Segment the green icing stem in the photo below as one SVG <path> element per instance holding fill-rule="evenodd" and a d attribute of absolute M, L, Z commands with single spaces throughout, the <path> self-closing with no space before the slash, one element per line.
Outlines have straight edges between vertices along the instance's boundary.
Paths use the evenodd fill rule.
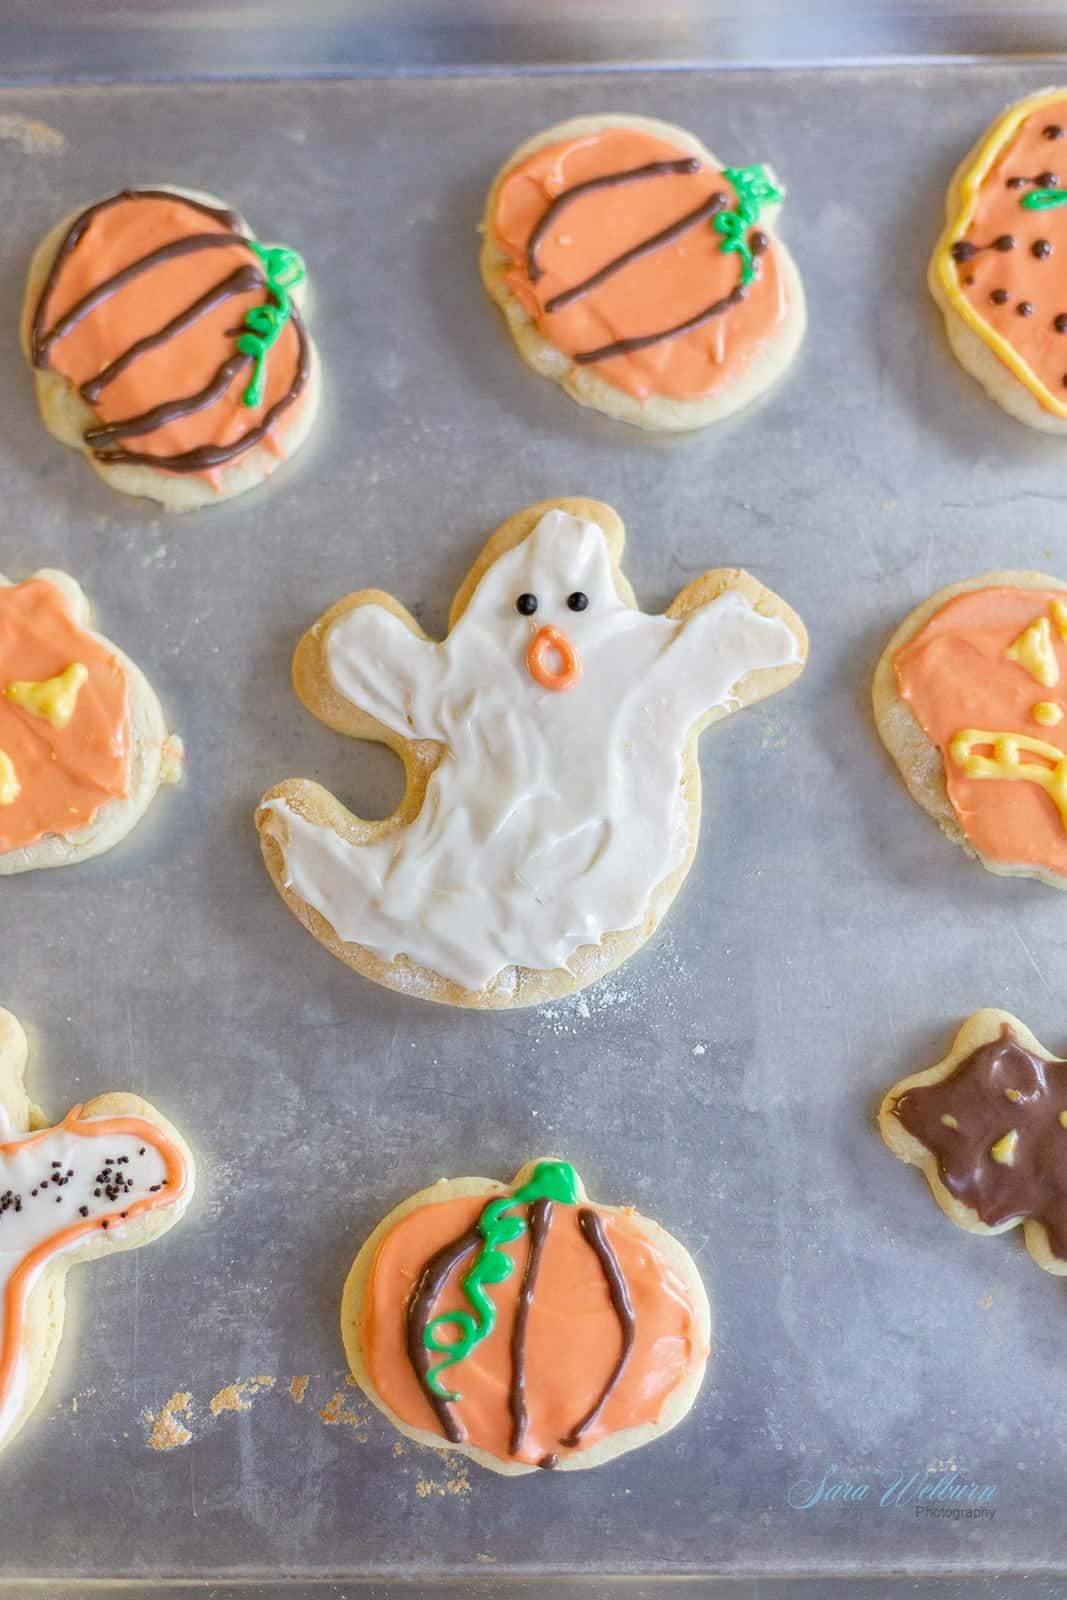
<path fill-rule="evenodd" d="M 439 1375 L 447 1368 L 463 1360 L 481 1342 L 491 1334 L 496 1324 L 496 1308 L 485 1287 L 504 1282 L 514 1271 L 515 1262 L 499 1247 L 517 1240 L 529 1229 L 526 1218 L 506 1214 L 515 1207 L 546 1198 L 564 1204 L 577 1204 L 577 1176 L 571 1164 L 560 1161 L 539 1161 L 530 1179 L 518 1189 L 485 1205 L 477 1225 L 483 1241 L 468 1272 L 462 1278 L 462 1287 L 472 1311 L 445 1312 L 428 1321 L 423 1334 L 424 1347 L 443 1358 L 425 1374 L 427 1386 L 440 1398 L 454 1403 L 461 1396 L 444 1388 Z M 455 1330 L 445 1342 L 440 1341 L 439 1330 Z"/>
<path fill-rule="evenodd" d="M 303 260 L 297 253 L 283 246 L 265 246 L 248 239 L 247 244 L 263 265 L 268 291 L 273 298 L 273 304 L 266 303 L 250 307 L 243 320 L 244 329 L 237 341 L 237 351 L 254 357 L 252 376 L 242 396 L 243 403 L 250 408 L 261 404 L 265 388 L 266 358 L 292 314 L 291 290 L 305 280 L 306 270 Z"/>
<path fill-rule="evenodd" d="M 737 168 L 724 168 L 723 175 L 737 192 L 738 200 L 734 208 L 716 213 L 712 220 L 712 228 L 724 237 L 719 249 L 725 253 L 737 252 L 741 259 L 741 285 L 748 285 L 756 275 L 753 254 L 747 239 L 747 230 L 758 218 L 763 207 L 781 202 L 785 196 L 770 179 L 768 168 L 763 163 Z"/>
<path fill-rule="evenodd" d="M 1024 196 L 1021 202 L 1024 209 L 1038 211 L 1052 209 L 1067 203 L 1067 190 L 1062 190 L 1058 188 L 1039 188 L 1031 191 Z"/>

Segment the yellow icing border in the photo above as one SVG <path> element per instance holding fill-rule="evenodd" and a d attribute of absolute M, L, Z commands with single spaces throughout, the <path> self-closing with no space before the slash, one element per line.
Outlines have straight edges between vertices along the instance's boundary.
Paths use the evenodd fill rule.
<path fill-rule="evenodd" d="M 989 347 L 1046 410 L 1067 420 L 1067 402 L 1057 398 L 1038 377 L 1012 346 L 978 313 L 959 287 L 957 263 L 951 257 L 951 245 L 965 234 L 973 217 L 982 183 L 1009 140 L 1028 117 L 1043 106 L 1059 102 L 1067 104 L 1067 88 L 1062 87 L 1035 94 L 1009 108 L 992 126 L 980 144 L 973 162 L 959 183 L 961 205 L 955 220 L 947 223 L 935 251 L 937 276 L 952 309 Z"/>

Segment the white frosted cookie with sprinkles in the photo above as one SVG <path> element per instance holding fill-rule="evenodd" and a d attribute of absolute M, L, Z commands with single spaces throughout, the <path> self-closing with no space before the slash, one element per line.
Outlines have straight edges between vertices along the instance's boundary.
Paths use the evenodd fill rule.
<path fill-rule="evenodd" d="M 750 403 L 782 376 L 801 346 L 806 323 L 804 293 L 797 268 L 775 229 L 785 190 L 767 164 L 724 166 L 692 133 L 656 119 L 617 114 L 582 117 L 548 128 L 510 155 L 491 185 L 482 226 L 481 272 L 487 291 L 502 310 L 523 360 L 580 402 L 617 419 L 651 430 L 691 430 L 720 420 Z"/>
<path fill-rule="evenodd" d="M 134 1094 L 109 1093 L 72 1108 L 59 1124 L 49 1127 L 26 1095 L 23 1078 L 27 1055 L 26 1035 L 12 1014 L 0 1008 L 0 1277 L 4 1317 L 0 1337 L 0 1449 L 11 1442 L 41 1399 L 60 1344 L 64 1324 L 66 1276 L 71 1267 L 145 1244 L 159 1237 L 179 1220 L 192 1196 L 196 1176 L 192 1155 L 180 1134 L 154 1108 Z"/>

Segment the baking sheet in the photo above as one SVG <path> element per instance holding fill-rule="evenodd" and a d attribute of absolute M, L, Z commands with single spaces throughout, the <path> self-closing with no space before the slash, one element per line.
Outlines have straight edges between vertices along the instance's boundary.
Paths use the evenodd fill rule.
<path fill-rule="evenodd" d="M 1009 1573 L 1005 1595 L 1065 1568 L 1064 1284 L 1033 1266 L 1017 1237 L 973 1239 L 942 1218 L 919 1175 L 892 1160 L 872 1118 L 887 1084 L 943 1054 L 960 1019 L 983 1004 L 1016 1010 L 1054 1050 L 1067 1040 L 1065 902 L 1039 884 L 992 879 L 955 850 L 904 793 L 868 718 L 869 676 L 884 640 L 907 609 L 940 585 L 997 566 L 1067 571 L 1065 447 L 1007 419 L 953 362 L 922 278 L 952 166 L 1004 102 L 1064 73 L 1050 66 L 905 69 L 6 91 L 0 93 L 2 570 L 16 579 L 48 563 L 81 579 L 104 627 L 149 673 L 188 749 L 187 777 L 116 852 L 81 868 L 5 881 L 1 997 L 32 1033 L 31 1093 L 52 1114 L 112 1086 L 142 1092 L 183 1127 L 202 1164 L 196 1206 L 166 1242 L 72 1275 L 68 1329 L 47 1398 L 1 1465 L 3 1578 L 61 1581 L 280 1578 L 480 1579 L 562 1574 Z M 701 850 L 671 916 L 646 950 L 594 989 L 538 1011 L 465 1015 L 379 990 L 334 962 L 286 912 L 263 871 L 250 814 L 260 793 L 283 776 L 317 777 L 367 816 L 388 811 L 401 792 L 400 764 L 385 751 L 344 742 L 303 712 L 287 682 L 291 649 L 306 624 L 349 589 L 370 584 L 395 592 L 433 633 L 485 532 L 524 503 L 555 493 L 586 493 L 614 503 L 629 524 L 628 571 L 646 608 L 660 607 L 706 566 L 743 563 L 797 607 L 812 630 L 812 663 L 796 688 L 706 734 Z M 508 1177 L 531 1154 L 571 1158 L 597 1198 L 633 1202 L 689 1243 L 716 1299 L 718 1355 L 689 1422 L 654 1446 L 592 1474 L 507 1481 L 403 1442 L 345 1383 L 337 1319 L 343 1276 L 365 1233 L 401 1197 L 443 1173 Z M 561 117 L 615 106 L 680 121 L 728 160 L 771 160 L 790 187 L 782 226 L 806 279 L 812 331 L 790 378 L 754 412 L 693 438 L 657 441 L 583 411 L 522 365 L 477 279 L 475 228 L 490 175 L 518 141 Z M 327 383 L 319 430 L 298 461 L 240 502 L 181 519 L 112 493 L 40 425 L 14 329 L 30 249 L 60 213 L 120 185 L 149 180 L 212 189 L 242 209 L 260 234 L 306 253 Z M 995 1521 L 951 1521 L 877 1503 L 884 1476 L 950 1473 L 995 1488 Z M 188 1445 L 150 1450 L 151 1414 L 186 1392 Z M 877 1486 L 873 1498 L 791 1506 L 826 1471 Z"/>

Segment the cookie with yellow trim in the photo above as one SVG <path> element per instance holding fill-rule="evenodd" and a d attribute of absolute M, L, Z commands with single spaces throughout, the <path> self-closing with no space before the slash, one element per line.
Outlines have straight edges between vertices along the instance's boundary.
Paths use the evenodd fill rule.
<path fill-rule="evenodd" d="M 514 341 L 527 364 L 555 381 L 576 401 L 620 420 L 651 430 L 686 430 L 714 423 L 748 404 L 784 374 L 801 345 L 807 320 L 800 274 L 774 226 L 785 192 L 769 165 L 724 166 L 692 133 L 653 118 L 605 114 L 572 119 L 531 138 L 509 157 L 491 185 L 482 226 L 481 272 L 486 288 L 505 316 Z"/>
<path fill-rule="evenodd" d="M 169 733 L 159 701 L 143 674 L 114 644 L 89 629 L 89 603 L 77 582 L 65 573 L 46 569 L 18 585 L 0 577 L 0 875 L 77 863 L 112 848 L 138 823 L 161 785 L 179 778 L 182 758 L 181 740 Z"/>
<path fill-rule="evenodd" d="M 506 521 L 492 537 L 454 599 L 447 639 L 432 641 L 394 598 L 373 590 L 357 591 L 330 609 L 301 640 L 294 661 L 294 683 L 307 708 L 341 734 L 387 743 L 405 763 L 409 785 L 396 814 L 382 822 L 360 820 L 317 783 L 298 779 L 279 784 L 262 800 L 256 819 L 270 876 L 293 913 L 338 959 L 385 986 L 430 1000 L 482 1009 L 538 1004 L 584 987 L 624 960 L 650 936 L 685 878 L 695 853 L 701 819 L 697 735 L 708 725 L 787 686 L 803 670 L 808 643 L 802 622 L 782 600 L 745 572 L 720 568 L 693 579 L 662 616 L 641 613 L 621 569 L 624 525 L 611 507 L 586 499 L 559 499 L 528 507 Z"/>
<path fill-rule="evenodd" d="M 501 1474 L 588 1469 L 650 1442 L 681 1422 L 696 1400 L 710 1353 L 712 1311 L 692 1256 L 664 1228 L 630 1208 L 592 1203 L 572 1165 L 549 1158 L 526 1164 L 509 1186 L 479 1178 L 442 1180 L 398 1205 L 373 1232 L 352 1264 L 342 1301 L 342 1332 L 352 1374 L 369 1398 L 401 1432 L 423 1445 L 456 1450 Z"/>
<path fill-rule="evenodd" d="M 975 145 L 955 174 L 946 199 L 946 223 L 931 260 L 928 282 L 944 315 L 949 339 L 957 358 L 997 402 L 1019 420 L 1046 432 L 1067 432 L 1067 87 L 1042 90 L 1009 107 Z"/>
<path fill-rule="evenodd" d="M 979 1234 L 1002 1233 L 1022 1223 L 1026 1246 L 1039 1267 L 1056 1274 L 1067 1275 L 1067 1061 L 1049 1055 L 1028 1028 L 1011 1013 L 988 1008 L 971 1015 L 958 1033 L 948 1055 L 934 1066 L 894 1084 L 877 1114 L 882 1137 L 897 1157 L 921 1168 L 940 1207 L 958 1226 Z"/>
<path fill-rule="evenodd" d="M 878 730 L 912 794 L 952 838 L 998 875 L 1034 877 L 1057 888 L 1067 888 L 1067 582 L 1033 572 L 996 571 L 942 589 L 909 614 L 890 640 L 877 666 L 873 687 L 873 709 Z"/>
<path fill-rule="evenodd" d="M 305 266 L 294 250 L 260 244 L 243 218 L 212 195 L 161 187 L 121 190 L 67 216 L 43 240 L 31 262 L 22 316 L 22 343 L 34 372 L 42 418 L 55 437 L 82 450 L 98 473 L 120 492 L 151 497 L 173 511 L 196 509 L 254 488 L 300 447 L 311 427 L 319 400 L 318 362 L 300 310 L 306 284 Z"/>
<path fill-rule="evenodd" d="M 191 1199 L 196 1178 L 193 1157 L 182 1137 L 160 1113 L 136 1095 L 110 1092 L 72 1109 L 60 1124 L 50 1127 L 29 1100 L 23 1082 L 28 1046 L 21 1026 L 9 1012 L 0 1008 L 0 1303 L 0 1449 L 10 1443 L 41 1399 L 58 1350 L 63 1329 L 66 1275 L 72 1266 L 136 1247 L 158 1238 L 179 1220 Z"/>

